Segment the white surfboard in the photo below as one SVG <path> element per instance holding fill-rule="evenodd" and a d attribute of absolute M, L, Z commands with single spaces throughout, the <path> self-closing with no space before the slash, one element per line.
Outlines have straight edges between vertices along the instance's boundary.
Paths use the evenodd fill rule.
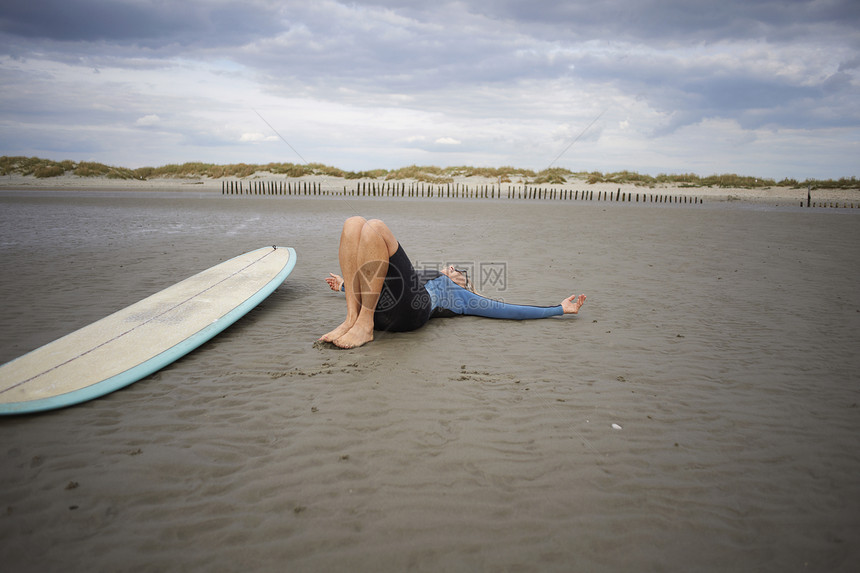
<path fill-rule="evenodd" d="M 99 397 L 131 384 L 171 363 L 215 336 L 261 302 L 283 282 L 295 266 L 296 256 L 294 249 L 287 247 L 267 247 L 249 252 L 214 266 L 111 315 L 39 348 L 0 367 L 0 414 L 30 413 L 68 406 Z"/>

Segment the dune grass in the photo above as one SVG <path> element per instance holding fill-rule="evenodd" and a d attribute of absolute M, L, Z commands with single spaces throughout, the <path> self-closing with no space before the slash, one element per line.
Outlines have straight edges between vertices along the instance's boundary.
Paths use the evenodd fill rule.
<path fill-rule="evenodd" d="M 34 157 L 2 156 L 0 160 L 0 175 L 17 174 L 39 178 L 48 178 L 71 174 L 83 177 L 104 177 L 113 179 L 142 180 L 161 178 L 246 178 L 258 173 L 268 173 L 290 177 L 321 175 L 350 179 L 415 180 L 435 184 L 452 183 L 456 177 L 481 177 L 493 179 L 501 183 L 515 182 L 536 185 L 565 183 L 571 180 L 583 180 L 589 184 L 601 183 L 630 184 L 647 187 L 670 185 L 693 188 L 704 187 L 755 189 L 774 187 L 825 189 L 860 189 L 860 181 L 855 177 L 823 180 L 811 179 L 800 181 L 793 179 L 776 180 L 733 174 L 717 174 L 703 177 L 692 173 L 647 175 L 625 170 L 616 172 L 574 172 L 564 168 L 552 168 L 537 172 L 512 166 L 496 167 L 481 167 L 463 166 L 445 167 L 412 165 L 394 170 L 378 169 L 358 172 L 348 171 L 318 163 L 302 164 L 284 163 L 252 164 L 243 163 L 222 165 L 197 162 L 131 169 L 92 162 L 56 161 Z"/>

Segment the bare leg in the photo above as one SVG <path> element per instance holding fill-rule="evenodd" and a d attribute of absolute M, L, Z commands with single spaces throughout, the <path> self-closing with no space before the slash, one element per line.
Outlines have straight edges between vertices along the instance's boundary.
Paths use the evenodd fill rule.
<path fill-rule="evenodd" d="M 369 220 L 362 228 L 356 258 L 356 269 L 354 282 L 358 283 L 359 289 L 356 297 L 359 301 L 357 318 L 345 334 L 333 340 L 334 344 L 342 348 L 355 348 L 373 340 L 374 314 L 388 269 L 388 260 L 398 249 L 398 242 L 385 224 L 378 220 Z"/>
<path fill-rule="evenodd" d="M 388 268 L 388 259 L 397 251 L 398 243 L 393 234 L 383 222 L 378 220 L 366 220 L 360 217 L 352 217 L 345 222 L 339 249 L 339 258 L 344 281 L 344 287 L 347 305 L 347 316 L 343 323 L 332 331 L 324 335 L 320 340 L 331 342 L 343 348 L 353 348 L 373 340 L 373 317 Z"/>
<path fill-rule="evenodd" d="M 355 322 L 360 310 L 360 286 L 357 281 L 357 258 L 362 228 L 368 223 L 364 218 L 356 216 L 346 220 L 342 230 L 339 246 L 339 261 L 344 281 L 344 288 L 347 306 L 347 315 L 343 323 L 333 330 L 323 335 L 320 340 L 327 342 L 332 342 L 347 332 Z"/>

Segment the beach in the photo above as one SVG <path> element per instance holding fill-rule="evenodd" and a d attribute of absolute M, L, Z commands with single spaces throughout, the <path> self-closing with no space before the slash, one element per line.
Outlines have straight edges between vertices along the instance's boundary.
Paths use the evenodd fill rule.
<path fill-rule="evenodd" d="M 211 341 L 162 370 L 122 390 L 77 406 L 41 414 L 0 418 L 0 560 L 9 571 L 682 571 L 853 571 L 860 560 L 860 353 L 860 209 L 805 208 L 806 190 L 749 193 L 738 201 L 723 189 L 697 204 L 331 196 L 222 196 L 220 182 L 17 184 L 10 179 L 0 189 L 1 297 L 0 362 L 8 361 L 233 256 L 268 244 L 295 247 L 299 260 L 291 276 L 263 303 Z M 341 222 L 354 214 L 386 220 L 416 266 L 467 265 L 484 294 L 513 303 L 551 305 L 576 292 L 589 295 L 580 315 L 521 322 L 465 317 L 435 320 L 412 333 L 380 333 L 365 347 L 343 351 L 314 341 L 342 321 L 345 303 L 323 280 L 336 266 Z M 702 197 L 702 190 L 672 190 Z"/>
<path fill-rule="evenodd" d="M 541 184 L 516 176 L 502 180 L 481 176 L 457 176 L 442 184 L 411 179 L 364 178 L 352 179 L 322 175 L 287 177 L 266 171 L 261 171 L 247 177 L 189 177 L 183 178 L 157 177 L 141 180 L 77 176 L 69 173 L 59 176 L 40 178 L 13 173 L 0 177 L 0 190 L 43 190 L 185 192 L 192 191 L 244 195 L 269 195 L 347 197 L 365 196 L 382 197 L 445 198 L 476 198 L 533 200 L 580 200 L 612 202 L 657 203 L 743 202 L 776 207 L 795 206 L 841 208 L 860 208 L 860 190 L 848 188 L 843 189 L 771 186 L 748 188 L 663 184 L 651 186 L 609 182 L 589 183 L 580 177 L 568 177 L 562 184 Z"/>

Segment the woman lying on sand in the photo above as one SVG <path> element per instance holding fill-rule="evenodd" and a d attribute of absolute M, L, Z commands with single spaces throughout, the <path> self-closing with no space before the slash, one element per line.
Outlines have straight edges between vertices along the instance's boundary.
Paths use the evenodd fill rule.
<path fill-rule="evenodd" d="M 566 314 L 577 314 L 586 299 L 585 294 L 569 296 L 556 306 L 546 307 L 506 304 L 477 294 L 465 274 L 452 266 L 440 272 L 416 272 L 405 252 L 389 228 L 380 220 L 368 220 L 357 216 L 346 219 L 341 235 L 339 249 L 339 261 L 343 277 L 331 273 L 326 280 L 332 290 L 345 292 L 348 313 L 342 324 L 319 339 L 342 348 L 355 348 L 373 340 L 373 330 L 402 332 L 418 329 L 434 316 L 471 315 L 493 318 L 518 319 L 535 319 Z"/>

